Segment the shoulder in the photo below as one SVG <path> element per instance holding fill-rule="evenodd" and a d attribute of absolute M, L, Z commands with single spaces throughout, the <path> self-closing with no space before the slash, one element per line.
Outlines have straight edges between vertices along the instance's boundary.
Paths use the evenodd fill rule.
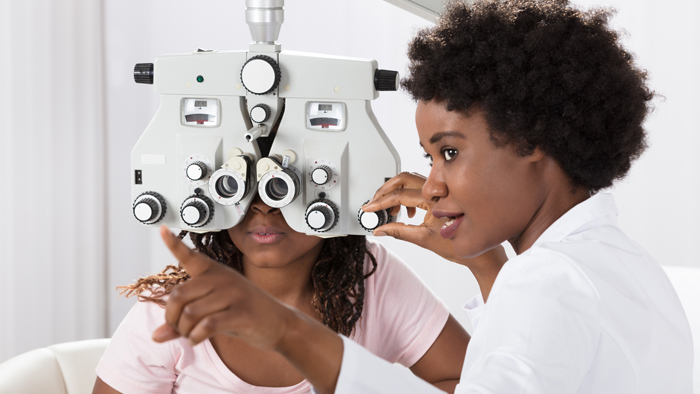
<path fill-rule="evenodd" d="M 539 300 L 550 297 L 559 297 L 565 295 L 575 295 L 589 300 L 594 303 L 600 301 L 600 296 L 588 272 L 573 255 L 543 247 L 534 247 L 525 253 L 510 260 L 505 264 L 498 275 L 492 291 L 492 295 L 509 296 L 522 299 Z"/>
<path fill-rule="evenodd" d="M 377 273 L 381 275 L 390 275 L 393 273 L 410 274 L 415 276 L 415 274 L 411 268 L 397 255 L 381 243 L 367 239 L 367 251 L 372 254 L 377 264 Z M 368 273 L 372 268 L 372 263 L 369 256 L 365 256 L 365 272 Z"/>

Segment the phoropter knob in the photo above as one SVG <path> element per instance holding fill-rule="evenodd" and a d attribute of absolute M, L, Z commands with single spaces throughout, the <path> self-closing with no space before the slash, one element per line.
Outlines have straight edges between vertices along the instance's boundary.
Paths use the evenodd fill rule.
<path fill-rule="evenodd" d="M 250 112 L 250 117 L 252 121 L 259 124 L 265 122 L 269 119 L 271 114 L 271 110 L 269 106 L 265 104 L 258 104 L 253 107 Z"/>
<path fill-rule="evenodd" d="M 146 224 L 153 224 L 158 222 L 164 217 L 166 210 L 166 205 L 164 199 L 157 193 L 151 191 L 140 194 L 135 200 L 132 209 L 134 216 L 139 222 Z"/>
<path fill-rule="evenodd" d="M 365 212 L 360 209 L 358 213 L 358 220 L 361 227 L 370 232 L 379 227 L 391 221 L 391 216 L 387 210 L 382 210 L 374 212 Z"/>
<path fill-rule="evenodd" d="M 180 210 L 180 215 L 183 221 L 184 222 L 191 227 L 201 227 L 207 224 L 213 219 L 214 209 L 212 202 L 207 197 L 200 194 L 195 194 L 195 195 L 188 197 L 183 203 Z"/>
<path fill-rule="evenodd" d="M 310 204 L 306 211 L 306 222 L 309 227 L 318 232 L 326 232 L 333 228 L 337 223 L 339 215 L 337 209 L 333 203 L 324 199 L 318 199 Z"/>
<path fill-rule="evenodd" d="M 323 165 L 314 169 L 311 174 L 311 181 L 317 185 L 323 185 L 327 183 L 331 179 L 332 173 L 332 169 L 327 166 Z"/>
<path fill-rule="evenodd" d="M 203 179 L 207 174 L 208 170 L 206 164 L 200 161 L 195 161 L 197 162 L 192 163 L 188 166 L 186 170 L 186 174 L 189 179 L 193 181 L 197 181 Z"/>
<path fill-rule="evenodd" d="M 136 83 L 149 84 L 153 84 L 154 78 L 154 63 L 140 63 L 135 65 L 134 70 L 134 79 Z"/>
<path fill-rule="evenodd" d="M 278 63 L 272 58 L 265 55 L 257 55 L 247 60 L 241 70 L 241 81 L 244 87 L 250 92 L 257 95 L 263 95 L 269 93 L 278 87 L 281 77 L 281 73 Z"/>
<path fill-rule="evenodd" d="M 397 71 L 376 69 L 374 77 L 374 86 L 377 91 L 397 91 L 399 86 L 399 74 Z"/>

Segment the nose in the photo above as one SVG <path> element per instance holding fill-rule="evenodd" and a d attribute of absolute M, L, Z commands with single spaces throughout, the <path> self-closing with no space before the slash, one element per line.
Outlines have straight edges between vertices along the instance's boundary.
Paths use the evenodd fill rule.
<path fill-rule="evenodd" d="M 435 164 L 431 169 L 427 179 L 423 186 L 422 191 L 422 195 L 426 200 L 437 201 L 441 198 L 446 197 L 448 193 L 447 187 L 440 172 L 438 167 Z"/>
<path fill-rule="evenodd" d="M 250 206 L 250 210 L 252 210 L 266 215 L 269 214 L 278 213 L 281 211 L 277 208 L 271 207 L 267 205 L 261 200 L 260 196 L 256 192 L 256 194 Z"/>

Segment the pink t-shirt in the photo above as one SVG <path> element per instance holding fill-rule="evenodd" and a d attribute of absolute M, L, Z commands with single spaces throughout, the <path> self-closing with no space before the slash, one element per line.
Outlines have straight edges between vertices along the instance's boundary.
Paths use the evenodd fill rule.
<path fill-rule="evenodd" d="M 156 304 L 151 302 L 137 302 L 119 326 L 97 368 L 97 375 L 111 387 L 125 394 L 138 393 L 230 393 L 302 394 L 310 392 L 311 388 L 307 381 L 288 387 L 262 387 L 250 385 L 239 378 L 225 366 L 208 339 L 193 348 L 182 338 L 159 344 L 151 340 L 152 332 L 164 322 L 164 310 Z M 416 363 L 429 349 L 446 323 L 449 313 L 448 309 L 425 285 L 407 265 L 381 244 L 368 241 L 368 249 L 377 259 L 377 271 L 365 281 L 365 303 L 362 316 L 351 338 L 378 356 L 390 361 L 409 367 Z M 371 270 L 371 261 L 365 259 L 365 272 Z"/>

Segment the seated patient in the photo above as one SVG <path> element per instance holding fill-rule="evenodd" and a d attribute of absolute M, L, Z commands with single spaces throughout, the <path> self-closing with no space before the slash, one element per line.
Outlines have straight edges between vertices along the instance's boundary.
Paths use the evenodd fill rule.
<path fill-rule="evenodd" d="M 295 232 L 290 228 L 279 210 L 265 205 L 257 195 L 243 221 L 227 231 L 202 234 L 191 233 L 190 237 L 198 251 L 242 273 L 248 279 L 287 305 L 303 312 L 339 333 L 348 336 L 380 357 L 410 367 L 415 374 L 451 393 L 458 381 L 469 337 L 440 301 L 403 262 L 381 245 L 367 240 L 364 236 L 349 236 L 324 239 Z M 137 295 L 139 300 L 119 326 L 97 369 L 98 378 L 93 393 L 305 393 L 311 390 L 309 383 L 278 353 L 254 348 L 239 339 L 221 334 L 193 347 L 183 338 L 160 344 L 150 339 L 154 330 L 165 322 L 163 305 L 168 296 L 177 297 L 177 285 L 190 279 L 185 270 L 169 265 L 162 273 L 141 279 L 120 289 L 128 296 Z"/>

